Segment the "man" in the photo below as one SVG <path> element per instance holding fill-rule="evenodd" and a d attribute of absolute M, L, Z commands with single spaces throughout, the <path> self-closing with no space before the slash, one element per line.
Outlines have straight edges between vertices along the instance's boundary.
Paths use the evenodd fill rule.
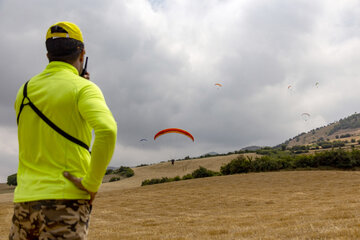
<path fill-rule="evenodd" d="M 111 159 L 115 146 L 117 130 L 116 122 L 107 106 L 101 91 L 95 84 L 89 81 L 89 76 L 86 72 L 84 77 L 80 76 L 83 70 L 85 49 L 81 31 L 75 24 L 68 22 L 59 22 L 50 27 L 46 35 L 46 45 L 49 62 L 45 70 L 32 78 L 20 88 L 16 97 L 15 106 L 18 124 L 19 162 L 17 177 L 18 184 L 14 194 L 14 212 L 9 239 L 86 239 L 92 203 L 100 186 L 108 164 Z M 91 151 L 87 148 L 91 142 L 93 129 L 96 136 Z"/>

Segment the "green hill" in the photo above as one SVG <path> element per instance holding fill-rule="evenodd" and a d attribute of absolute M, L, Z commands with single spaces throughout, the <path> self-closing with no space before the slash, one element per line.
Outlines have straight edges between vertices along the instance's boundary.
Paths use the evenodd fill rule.
<path fill-rule="evenodd" d="M 327 141 L 349 141 L 347 142 L 354 141 L 358 141 L 360 138 L 360 116 L 359 112 L 349 116 L 345 118 L 325 126 L 314 129 L 308 132 L 304 132 L 288 140 L 283 143 L 289 147 L 300 145 L 310 145 L 314 144 L 315 145 L 320 142 Z"/>

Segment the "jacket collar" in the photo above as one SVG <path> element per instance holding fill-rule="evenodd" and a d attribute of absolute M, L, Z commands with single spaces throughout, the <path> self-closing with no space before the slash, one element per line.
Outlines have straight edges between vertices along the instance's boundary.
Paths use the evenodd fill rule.
<path fill-rule="evenodd" d="M 60 61 L 52 61 L 47 65 L 46 70 L 50 71 L 59 70 L 67 70 L 72 72 L 77 75 L 79 75 L 79 73 L 77 69 L 72 65 L 68 63 Z"/>

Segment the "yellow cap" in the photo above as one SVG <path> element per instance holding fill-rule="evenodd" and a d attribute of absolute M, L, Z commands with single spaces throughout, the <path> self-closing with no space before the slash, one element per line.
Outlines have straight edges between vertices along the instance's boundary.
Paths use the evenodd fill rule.
<path fill-rule="evenodd" d="M 82 34 L 78 26 L 73 23 L 63 21 L 65 22 L 59 22 L 51 26 L 48 30 L 46 36 L 46 40 L 50 38 L 69 38 L 77 40 L 82 42 L 83 44 L 83 39 Z M 64 32 L 52 32 L 52 30 L 51 30 L 54 26 L 58 26 L 64 29 L 66 31 Z"/>

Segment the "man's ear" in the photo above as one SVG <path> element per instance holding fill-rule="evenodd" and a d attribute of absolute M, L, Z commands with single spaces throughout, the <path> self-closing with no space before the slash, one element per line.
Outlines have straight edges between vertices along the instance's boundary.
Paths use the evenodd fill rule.
<path fill-rule="evenodd" d="M 85 53 L 86 53 L 84 49 L 83 49 L 80 54 L 80 59 L 79 59 L 82 64 L 84 61 L 84 57 Z"/>

